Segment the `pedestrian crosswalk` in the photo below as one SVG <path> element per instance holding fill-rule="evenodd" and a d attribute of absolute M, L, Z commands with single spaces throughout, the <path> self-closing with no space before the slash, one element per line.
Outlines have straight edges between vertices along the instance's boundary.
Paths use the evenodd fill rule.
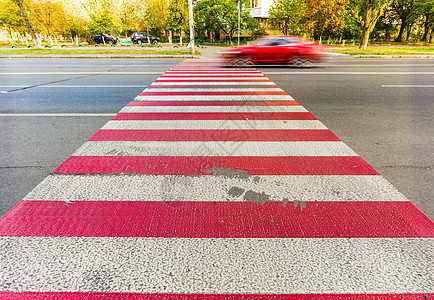
<path fill-rule="evenodd" d="M 168 71 L 136 97 L 0 220 L 0 299 L 347 299 L 432 299 L 434 295 L 434 223 L 325 126 L 288 94 L 255 69 L 226 69 L 205 60 L 186 60 Z"/>

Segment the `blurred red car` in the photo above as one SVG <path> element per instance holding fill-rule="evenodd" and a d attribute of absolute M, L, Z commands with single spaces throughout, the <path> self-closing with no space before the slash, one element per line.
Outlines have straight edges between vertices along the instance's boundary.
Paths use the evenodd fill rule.
<path fill-rule="evenodd" d="M 307 67 L 312 66 L 312 62 L 317 62 L 323 60 L 325 56 L 321 51 L 323 49 L 318 44 L 295 36 L 274 36 L 270 37 L 264 37 L 254 41 L 251 45 L 244 47 L 234 48 L 221 53 L 226 61 L 233 66 L 245 66 L 257 64 L 288 64 L 296 66 L 302 66 Z"/>

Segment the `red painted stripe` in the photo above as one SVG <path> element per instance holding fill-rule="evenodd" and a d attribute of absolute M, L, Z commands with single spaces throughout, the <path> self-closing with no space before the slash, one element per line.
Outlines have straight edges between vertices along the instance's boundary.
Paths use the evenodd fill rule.
<path fill-rule="evenodd" d="M 41 236 L 125 237 L 206 238 L 367 238 L 434 237 L 434 223 L 410 202 L 306 202 L 304 209 L 298 204 L 289 203 L 285 206 L 280 202 L 267 202 L 263 204 L 247 202 L 192 202 L 178 201 L 174 202 L 114 201 L 79 201 L 68 204 L 62 201 L 20 201 L 0 222 L 0 236 Z"/>
<path fill-rule="evenodd" d="M 88 141 L 340 141 L 340 139 L 329 130 L 100 130 L 92 136 Z"/>
<path fill-rule="evenodd" d="M 225 91 L 213 92 L 209 91 L 197 92 L 150 92 L 146 91 L 140 93 L 139 96 L 225 96 L 248 95 L 289 95 L 284 91 L 231 91 L 233 92 Z"/>
<path fill-rule="evenodd" d="M 242 77 L 247 77 L 262 78 L 266 78 L 266 75 L 256 74 L 247 75 L 249 74 L 231 75 L 227 76 L 223 74 L 219 75 L 208 74 L 206 75 L 201 75 L 201 77 L 208 77 L 212 78 L 227 77 L 233 78 Z M 181 75 L 170 74 L 172 75 L 163 75 L 159 77 L 162 78 L 183 78 L 196 77 L 200 77 L 198 76 L 194 76 L 194 74 L 190 75 L 185 75 L 179 74 Z"/>
<path fill-rule="evenodd" d="M 422 294 L 163 294 L 123 293 L 110 293 L 106 292 L 102 293 L 91 292 L 0 292 L 0 299 L 17 300 L 33 299 L 44 300 L 65 300 L 69 299 L 80 300 L 99 300 L 103 299 L 122 300 L 212 300 L 434 300 L 434 294 L 430 293 Z"/>
<path fill-rule="evenodd" d="M 195 88 L 199 89 L 206 88 L 258 88 L 258 86 L 256 85 L 242 85 L 242 86 L 234 84 L 235 85 L 226 85 L 222 86 L 210 85 L 163 85 L 152 85 L 148 86 L 148 89 L 159 88 L 159 89 L 166 88 L 168 89 L 173 88 Z M 279 86 L 275 85 L 267 85 L 262 88 L 276 88 Z"/>
<path fill-rule="evenodd" d="M 163 113 L 119 113 L 110 120 L 317 120 L 310 112 L 256 112 L 252 113 L 248 112 L 209 112 L 205 113 L 199 112 L 194 113 L 190 112 L 178 113 L 165 112 Z"/>
<path fill-rule="evenodd" d="M 158 79 L 153 82 L 212 82 L 221 81 L 223 80 L 213 79 L 188 79 L 182 78 L 184 79 L 177 79 L 175 78 L 171 80 L 165 79 Z M 235 79 L 237 78 L 231 79 L 226 79 L 222 81 L 226 82 L 271 82 L 271 80 L 265 77 L 264 78 L 266 79 Z"/>
<path fill-rule="evenodd" d="M 359 156 L 346 157 L 342 156 L 337 157 L 319 156 L 257 157 L 245 156 L 237 157 L 225 156 L 109 156 L 71 156 L 54 171 L 55 173 L 66 174 L 71 173 L 75 174 L 126 173 L 163 175 L 204 175 L 236 173 L 254 175 L 380 175 Z M 206 149 L 198 149 L 198 151 L 206 151 Z"/>
<path fill-rule="evenodd" d="M 246 71 L 230 71 L 212 70 L 208 70 L 204 71 L 198 70 L 172 70 L 164 73 L 164 75 L 169 75 L 178 74 L 182 75 L 183 74 L 190 74 L 194 75 L 195 74 L 239 74 L 245 72 L 247 73 L 243 73 L 248 76 L 251 74 L 255 75 L 259 75 L 263 74 L 259 71 L 248 70 Z"/>
<path fill-rule="evenodd" d="M 126 106 L 299 106 L 301 105 L 294 100 L 280 100 L 276 101 L 132 101 Z"/>

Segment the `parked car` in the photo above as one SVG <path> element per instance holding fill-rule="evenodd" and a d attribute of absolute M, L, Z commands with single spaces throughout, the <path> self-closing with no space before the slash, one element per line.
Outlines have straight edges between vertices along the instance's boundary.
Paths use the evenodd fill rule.
<path fill-rule="evenodd" d="M 148 43 L 148 41 L 147 32 L 135 32 L 131 37 L 131 41 L 136 44 L 139 44 Z M 151 35 L 149 35 L 149 42 L 152 43 L 157 42 L 157 44 L 160 40 L 159 38 Z"/>
<path fill-rule="evenodd" d="M 111 37 L 105 34 L 99 34 L 92 36 L 92 38 L 96 44 L 106 44 L 115 45 L 118 41 L 118 39 L 113 37 Z"/>
<path fill-rule="evenodd" d="M 312 62 L 315 62 L 323 60 L 325 56 L 321 51 L 322 47 L 317 44 L 308 40 L 293 36 L 274 36 L 270 37 L 264 37 L 257 40 L 248 46 L 230 49 L 229 51 L 221 52 L 224 58 L 230 65 L 239 66 L 245 66 L 257 64 L 290 64 L 296 66 L 312 66 Z"/>

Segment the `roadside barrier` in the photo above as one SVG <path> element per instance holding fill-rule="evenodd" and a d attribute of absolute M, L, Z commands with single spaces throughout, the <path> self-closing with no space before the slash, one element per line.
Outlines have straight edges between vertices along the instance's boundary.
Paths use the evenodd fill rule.
<path fill-rule="evenodd" d="M 83 44 L 79 44 L 78 47 L 84 47 L 84 45 Z"/>
<path fill-rule="evenodd" d="M 44 48 L 50 48 L 52 47 L 48 44 L 46 44 L 45 43 Z"/>
<path fill-rule="evenodd" d="M 12 45 L 11 48 L 18 48 L 14 45 Z"/>
<path fill-rule="evenodd" d="M 147 48 L 147 47 L 144 43 L 143 45 L 142 43 L 141 48 Z"/>

